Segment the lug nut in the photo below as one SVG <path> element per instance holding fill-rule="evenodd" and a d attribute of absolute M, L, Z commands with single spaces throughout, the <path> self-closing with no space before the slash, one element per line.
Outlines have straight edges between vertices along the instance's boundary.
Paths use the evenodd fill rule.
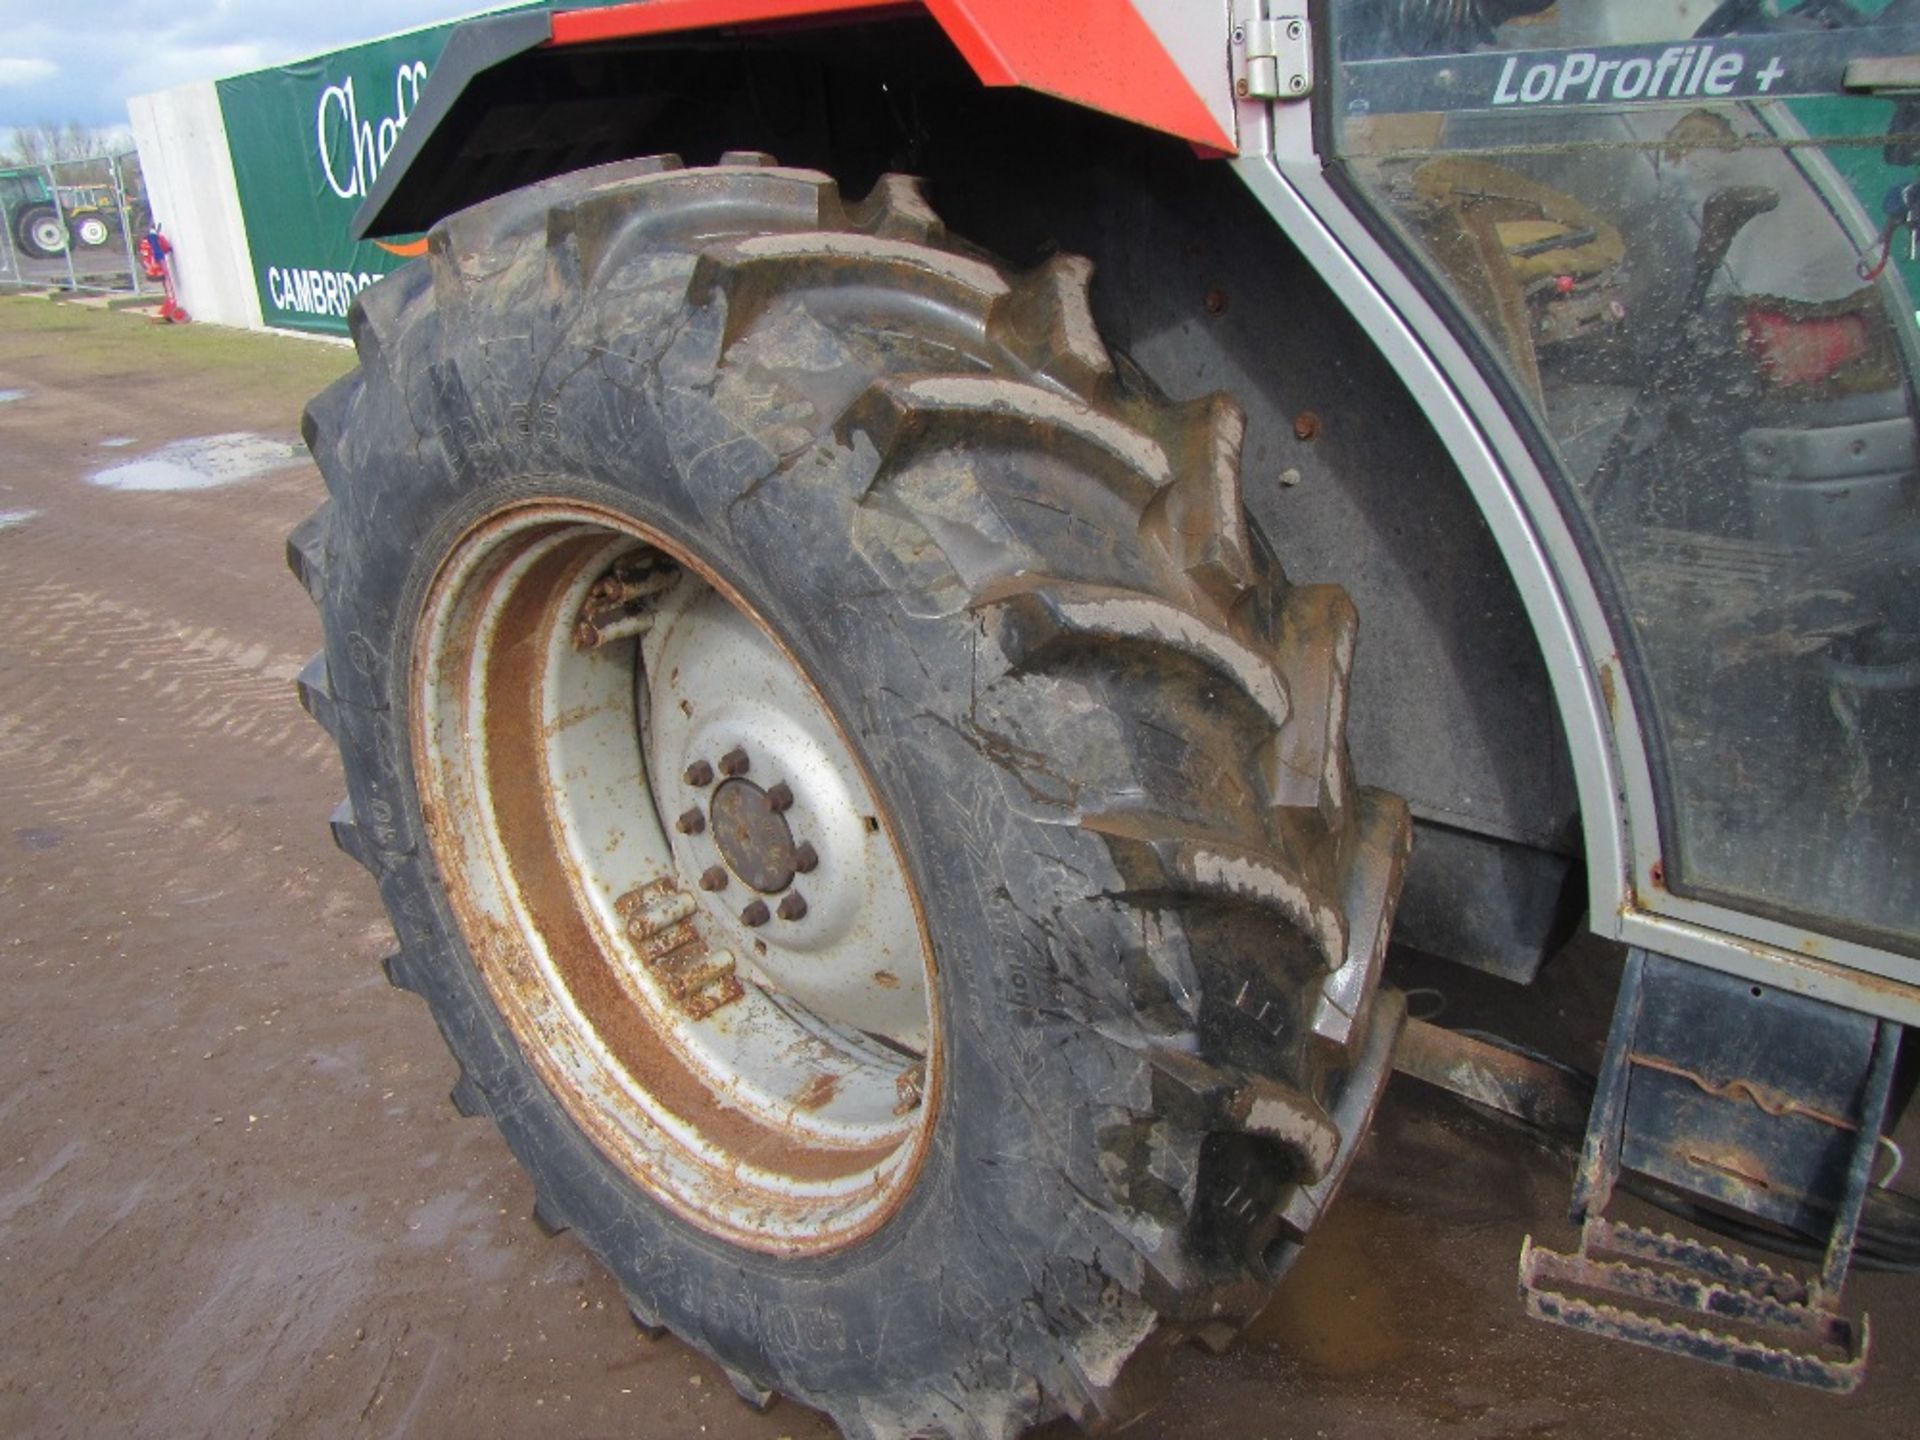
<path fill-rule="evenodd" d="M 768 806 L 775 813 L 784 812 L 793 805 L 794 797 L 789 787 L 784 781 L 777 783 L 765 792 Z"/>
<path fill-rule="evenodd" d="M 682 834 L 697 835 L 706 829 L 706 819 L 699 807 L 689 809 L 680 815 L 676 823 L 677 830 Z"/>
<path fill-rule="evenodd" d="M 799 873 L 811 873 L 817 866 L 819 857 L 812 843 L 803 841 L 795 848 L 793 861 L 794 869 Z"/>
<path fill-rule="evenodd" d="M 728 880 L 728 873 L 724 867 L 716 865 L 708 868 L 700 875 L 699 884 L 702 889 L 711 892 L 718 891 L 726 887 Z"/>
<path fill-rule="evenodd" d="M 777 913 L 781 919 L 789 922 L 801 920 L 807 913 L 807 904 L 803 896 L 797 891 L 789 891 L 779 902 Z"/>
<path fill-rule="evenodd" d="M 713 782 L 713 768 L 706 760 L 699 760 L 688 766 L 683 775 L 685 783 L 694 788 L 704 788 Z"/>
<path fill-rule="evenodd" d="M 737 746 L 722 756 L 719 765 L 720 773 L 728 777 L 736 777 L 746 774 L 749 768 L 749 759 L 743 748 Z"/>
<path fill-rule="evenodd" d="M 767 923 L 769 916 L 768 908 L 763 900 L 756 899 L 741 910 L 740 919 L 748 927 L 758 927 Z"/>

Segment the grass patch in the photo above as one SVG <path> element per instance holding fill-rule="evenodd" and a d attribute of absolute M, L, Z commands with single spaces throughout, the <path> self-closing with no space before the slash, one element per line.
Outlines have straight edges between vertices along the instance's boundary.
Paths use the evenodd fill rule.
<path fill-rule="evenodd" d="M 14 384 L 95 385 L 159 374 L 206 384 L 234 402 L 296 409 L 308 397 L 349 371 L 356 362 L 352 348 L 290 337 L 209 325 L 172 326 L 153 323 L 147 316 L 51 302 L 41 297 L 0 296 L 0 364 Z"/>

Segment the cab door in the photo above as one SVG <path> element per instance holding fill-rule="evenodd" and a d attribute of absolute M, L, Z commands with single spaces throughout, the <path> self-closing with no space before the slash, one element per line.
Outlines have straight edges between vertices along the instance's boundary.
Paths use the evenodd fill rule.
<path fill-rule="evenodd" d="M 1920 106 L 1898 91 L 1919 82 L 1920 32 L 1912 0 L 1772 4 L 1762 0 L 1336 0 L 1321 20 L 1332 62 L 1320 95 L 1319 146 L 1339 189 L 1419 283 L 1519 427 L 1599 593 L 1639 722 L 1653 811 L 1633 880 L 1638 906 L 1818 951 L 1820 936 L 1881 956 L 1909 979 L 1920 951 L 1920 513 L 1913 383 L 1920 346 L 1913 295 L 1920 280 Z"/>

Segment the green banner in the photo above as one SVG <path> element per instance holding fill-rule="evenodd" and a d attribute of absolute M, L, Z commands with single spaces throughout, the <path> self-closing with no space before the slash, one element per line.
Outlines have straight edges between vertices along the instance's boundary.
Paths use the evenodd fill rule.
<path fill-rule="evenodd" d="M 342 335 L 354 294 L 404 263 L 411 248 L 404 240 L 357 243 L 350 238 L 350 224 L 416 106 L 428 74 L 454 26 L 442 24 L 301 61 L 216 82 L 263 313 L 267 325 Z"/>

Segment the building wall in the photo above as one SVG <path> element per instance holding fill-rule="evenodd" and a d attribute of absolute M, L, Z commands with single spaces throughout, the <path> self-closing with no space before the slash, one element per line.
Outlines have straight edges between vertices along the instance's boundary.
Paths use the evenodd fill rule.
<path fill-rule="evenodd" d="M 197 320 L 250 328 L 263 328 L 263 317 L 240 205 L 228 137 L 214 83 L 206 80 L 130 99 L 130 118 L 153 213 L 174 248 L 174 273 L 180 301 Z"/>
<path fill-rule="evenodd" d="M 344 337 L 353 296 L 425 249 L 420 241 L 356 242 L 351 221 L 393 148 L 454 25 L 446 24 L 407 31 L 298 61 L 133 98 L 128 106 L 153 209 L 173 244 L 182 302 L 196 319 L 252 328 L 281 328 Z"/>

